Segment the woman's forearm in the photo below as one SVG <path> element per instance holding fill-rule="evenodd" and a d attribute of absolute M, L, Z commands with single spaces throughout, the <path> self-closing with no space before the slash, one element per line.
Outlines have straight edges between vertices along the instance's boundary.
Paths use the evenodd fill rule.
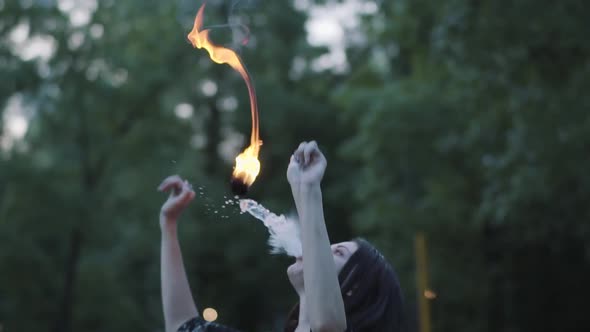
<path fill-rule="evenodd" d="M 297 185 L 292 185 L 291 188 L 292 194 L 294 201 L 299 221 L 301 218 L 301 205 L 300 188 L 300 184 L 295 184 Z"/>
<path fill-rule="evenodd" d="M 312 331 L 344 331 L 346 327 L 346 320 L 343 301 L 335 265 L 323 213 L 321 187 L 317 185 L 305 185 L 300 188 L 299 195 L 298 210 L 302 230 L 304 285 L 307 311 Z"/>
<path fill-rule="evenodd" d="M 309 322 L 307 313 L 306 298 L 304 294 L 301 294 L 300 297 L 299 308 L 298 325 L 295 331 L 296 332 L 309 332 L 311 329 Z"/>
<path fill-rule="evenodd" d="M 163 307 L 166 332 L 172 332 L 179 328 L 181 324 L 198 315 L 197 309 L 193 299 L 184 266 L 180 247 L 177 236 L 177 229 L 176 222 L 164 222 L 162 228 L 161 259 L 161 283 Z"/>

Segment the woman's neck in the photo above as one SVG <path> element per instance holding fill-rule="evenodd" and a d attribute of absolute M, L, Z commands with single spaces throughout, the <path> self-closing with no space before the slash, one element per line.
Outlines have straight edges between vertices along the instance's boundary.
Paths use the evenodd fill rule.
<path fill-rule="evenodd" d="M 310 332 L 310 327 L 308 318 L 306 304 L 305 295 L 303 292 L 301 295 L 300 293 L 299 309 L 299 313 L 298 324 L 297 329 L 296 327 L 295 332 Z"/>

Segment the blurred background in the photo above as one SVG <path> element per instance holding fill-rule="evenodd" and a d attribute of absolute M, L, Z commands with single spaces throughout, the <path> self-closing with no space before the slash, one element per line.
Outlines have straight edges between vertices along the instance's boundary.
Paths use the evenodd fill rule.
<path fill-rule="evenodd" d="M 581 0 L 546 1 L 534 0 L 325 0 L 208 1 L 204 26 L 219 26 L 212 33 L 213 41 L 239 50 L 256 84 L 260 113 L 262 171 L 248 194 L 276 213 L 292 213 L 294 209 L 285 173 L 289 157 L 300 141 L 316 139 L 329 160 L 323 184 L 325 213 L 332 242 L 362 236 L 373 242 L 395 266 L 404 289 L 407 331 L 588 331 L 590 284 L 590 74 L 590 2 Z M 159 270 L 159 210 L 166 197 L 155 189 L 164 177 L 176 173 L 190 180 L 198 194 L 180 222 L 180 237 L 190 281 L 200 310 L 211 307 L 209 318 L 248 331 L 278 331 L 297 298 L 285 275 L 290 258 L 269 255 L 264 226 L 226 202 L 232 195 L 228 185 L 235 155 L 247 145 L 251 127 L 248 95 L 242 79 L 229 66 L 213 64 L 204 50 L 196 50 L 185 40 L 201 0 L 0 0 L 0 331 L 163 331 Z M 249 44 L 241 45 L 246 33 L 243 24 L 250 28 Z"/>

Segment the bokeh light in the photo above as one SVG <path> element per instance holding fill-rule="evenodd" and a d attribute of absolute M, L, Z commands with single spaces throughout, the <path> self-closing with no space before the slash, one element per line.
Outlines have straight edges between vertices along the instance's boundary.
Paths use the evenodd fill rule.
<path fill-rule="evenodd" d="M 218 314 L 216 310 L 212 308 L 205 308 L 203 312 L 203 318 L 207 321 L 211 322 L 215 321 L 218 317 Z"/>
<path fill-rule="evenodd" d="M 437 294 L 433 291 L 429 289 L 426 289 L 424 292 L 424 297 L 430 300 L 432 300 L 436 298 L 437 296 Z"/>

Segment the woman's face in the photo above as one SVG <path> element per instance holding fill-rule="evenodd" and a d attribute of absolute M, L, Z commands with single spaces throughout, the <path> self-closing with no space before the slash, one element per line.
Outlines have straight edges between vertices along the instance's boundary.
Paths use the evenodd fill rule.
<path fill-rule="evenodd" d="M 333 256 L 337 274 L 339 274 L 342 269 L 351 256 L 355 253 L 358 248 L 358 244 L 353 241 L 348 241 L 346 242 L 342 242 L 331 245 L 332 254 Z M 298 294 L 302 294 L 304 289 L 303 280 L 303 262 L 301 257 L 297 257 L 295 263 L 288 267 L 287 272 L 290 281 Z"/>

